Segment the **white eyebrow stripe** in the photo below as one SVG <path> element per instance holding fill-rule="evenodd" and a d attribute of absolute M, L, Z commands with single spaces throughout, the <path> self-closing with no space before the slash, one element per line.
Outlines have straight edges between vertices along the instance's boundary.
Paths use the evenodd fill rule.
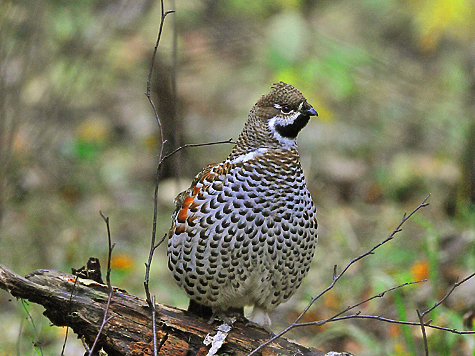
<path fill-rule="evenodd" d="M 299 112 L 302 108 L 303 106 L 303 104 L 304 102 L 301 102 L 298 107 Z"/>
<path fill-rule="evenodd" d="M 253 159 L 258 156 L 262 155 L 268 151 L 268 148 L 259 148 L 255 150 L 245 154 L 238 156 L 231 161 L 232 164 L 234 164 L 248 161 Z"/>

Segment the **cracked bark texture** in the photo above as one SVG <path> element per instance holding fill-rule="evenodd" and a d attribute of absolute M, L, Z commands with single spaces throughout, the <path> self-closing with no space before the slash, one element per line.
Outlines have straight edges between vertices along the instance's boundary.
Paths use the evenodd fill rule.
<path fill-rule="evenodd" d="M 23 278 L 0 264 L 0 288 L 8 291 L 12 296 L 25 299 L 41 305 L 45 308 L 44 314 L 55 326 L 68 326 L 90 346 L 94 341 L 101 325 L 108 297 L 107 285 L 80 278 L 70 274 L 52 270 L 36 270 Z M 102 349 L 109 355 L 153 355 L 152 325 L 151 312 L 145 300 L 129 294 L 123 290 L 114 287 L 108 314 L 108 320 L 99 339 L 96 350 Z M 207 355 L 208 347 L 202 344 L 206 334 L 216 334 L 215 327 L 199 317 L 179 309 L 156 303 L 156 326 L 158 350 L 158 355 Z M 219 352 L 237 356 L 246 355 L 269 338 L 268 332 L 254 327 L 246 327 L 243 322 L 237 322 Z M 321 351 L 305 347 L 281 337 L 263 349 L 262 355 L 325 355 Z"/>

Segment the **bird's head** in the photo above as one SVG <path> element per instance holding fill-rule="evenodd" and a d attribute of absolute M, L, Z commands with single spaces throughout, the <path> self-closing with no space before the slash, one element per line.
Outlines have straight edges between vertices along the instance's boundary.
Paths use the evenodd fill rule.
<path fill-rule="evenodd" d="M 271 136 L 284 146 L 293 145 L 298 134 L 302 128 L 306 126 L 311 116 L 316 116 L 317 112 L 307 101 L 300 91 L 292 85 L 282 82 L 277 82 L 272 87 L 271 91 L 260 98 L 253 108 L 254 113 L 259 120 L 264 121 Z"/>

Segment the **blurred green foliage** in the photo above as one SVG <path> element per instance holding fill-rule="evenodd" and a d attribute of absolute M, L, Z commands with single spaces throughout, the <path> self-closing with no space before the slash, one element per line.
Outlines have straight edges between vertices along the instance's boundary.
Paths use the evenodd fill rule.
<path fill-rule="evenodd" d="M 172 133 L 180 133 L 187 143 L 207 142 L 237 137 L 250 107 L 278 79 L 298 86 L 319 114 L 301 134 L 299 144 L 307 181 L 319 211 L 320 236 L 313 266 L 298 295 L 274 313 L 275 331 L 294 319 L 311 298 L 330 283 L 334 265 L 341 267 L 385 238 L 398 224 L 403 212 L 411 210 L 430 192 L 430 205 L 409 221 L 393 241 L 351 268 L 337 286 L 310 310 L 306 321 L 326 318 L 359 301 L 401 283 L 428 278 L 428 282 L 404 288 L 361 306 L 362 313 L 417 320 L 416 309 L 425 310 L 441 299 L 454 282 L 475 270 L 474 226 L 475 220 L 475 2 L 468 0 L 251 1 L 182 1 L 176 3 L 176 12 L 166 24 L 158 56 L 160 76 L 154 77 L 153 94 L 163 99 L 159 108 L 169 113 L 178 108 L 178 118 L 166 122 L 168 142 L 173 142 Z M 140 296 L 152 222 L 152 195 L 159 138 L 155 120 L 145 96 L 146 79 L 159 22 L 158 1 L 30 1 L 1 1 L 0 7 L 0 263 L 23 275 L 37 268 L 68 270 L 84 265 L 90 255 L 100 257 L 104 265 L 107 254 L 106 231 L 98 210 L 110 216 L 114 248 L 112 283 Z M 350 351 L 358 355 L 423 355 L 420 329 L 355 320 L 297 330 L 291 336 L 323 350 Z M 2 291 L 0 318 L 5 321 L 0 338 L 0 354 L 60 354 L 64 335 L 63 329 L 51 328 L 36 305 L 25 309 Z M 204 165 L 224 159 L 232 147 L 225 145 L 185 150 L 176 161 L 160 188 L 159 237 L 168 230 L 174 195 L 186 186 Z M 440 326 L 463 329 L 463 319 L 472 308 L 475 282 L 468 282 L 428 316 Z M 158 249 L 152 268 L 152 291 L 162 303 L 185 307 L 188 301 L 171 279 L 166 268 L 165 248 Z M 428 330 L 431 355 L 474 355 L 474 338 Z M 177 28 L 177 101 L 170 97 L 171 66 L 174 20 Z M 84 351 L 70 333 L 65 355 L 75 355 Z M 175 148 L 167 144 L 166 153 Z"/>

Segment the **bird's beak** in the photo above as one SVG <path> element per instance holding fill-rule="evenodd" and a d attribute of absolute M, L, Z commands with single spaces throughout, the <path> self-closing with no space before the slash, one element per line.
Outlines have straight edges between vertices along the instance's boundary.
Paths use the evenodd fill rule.
<path fill-rule="evenodd" d="M 308 111 L 307 109 L 307 114 L 310 116 L 318 116 L 318 114 L 314 108 L 312 106 Z"/>

